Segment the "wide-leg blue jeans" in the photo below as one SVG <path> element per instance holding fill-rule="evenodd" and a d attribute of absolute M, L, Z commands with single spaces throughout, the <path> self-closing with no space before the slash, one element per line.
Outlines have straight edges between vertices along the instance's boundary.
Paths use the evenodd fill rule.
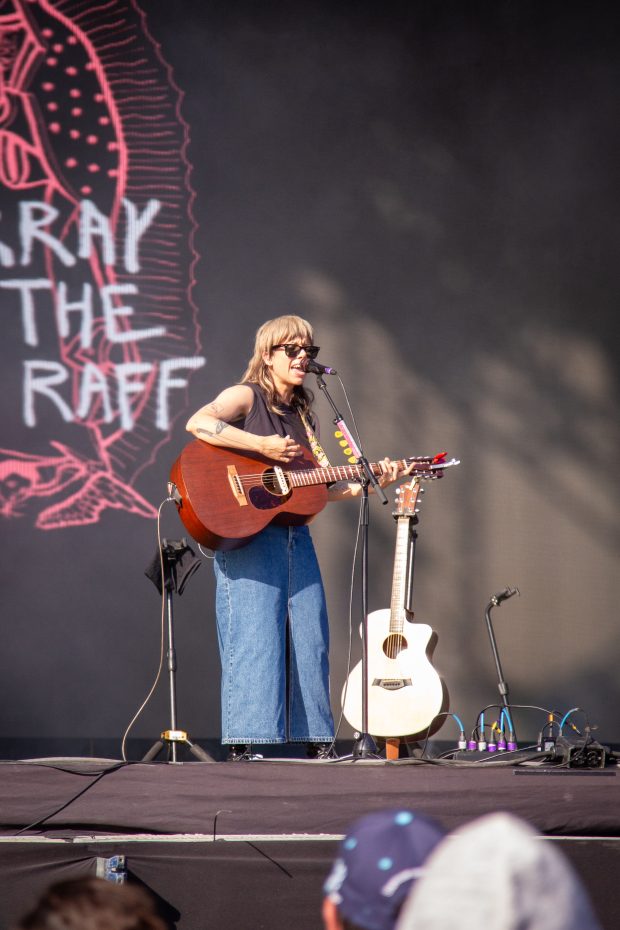
<path fill-rule="evenodd" d="M 328 653 L 329 635 L 324 589 L 312 540 L 307 527 L 284 527 L 271 525 L 241 549 L 217 552 L 215 558 L 217 627 L 222 669 L 221 703 L 222 707 L 222 743 L 229 744 L 304 742 L 329 742 L 333 737 L 333 720 L 330 706 Z"/>

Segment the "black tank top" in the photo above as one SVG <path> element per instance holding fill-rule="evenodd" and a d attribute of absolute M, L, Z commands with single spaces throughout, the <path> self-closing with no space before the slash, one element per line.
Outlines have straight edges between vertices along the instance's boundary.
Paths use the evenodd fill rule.
<path fill-rule="evenodd" d="M 307 434 L 297 408 L 281 403 L 279 405 L 283 412 L 281 416 L 269 409 L 264 391 L 257 383 L 246 382 L 254 394 L 254 401 L 251 409 L 245 418 L 235 421 L 234 425 L 257 435 L 266 436 L 276 434 L 283 437 L 288 435 L 305 448 L 312 456 L 312 452 Z M 311 416 L 309 419 L 313 428 L 317 428 L 314 420 Z"/>

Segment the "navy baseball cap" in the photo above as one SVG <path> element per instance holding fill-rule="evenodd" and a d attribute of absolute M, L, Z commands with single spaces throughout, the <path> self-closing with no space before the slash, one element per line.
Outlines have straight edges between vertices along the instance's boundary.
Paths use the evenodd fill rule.
<path fill-rule="evenodd" d="M 372 812 L 356 821 L 341 844 L 339 854 L 323 887 L 324 894 L 336 904 L 341 917 L 367 930 L 393 930 L 400 909 L 413 883 L 421 875 L 423 864 L 430 853 L 446 834 L 445 830 L 431 819 L 407 810 L 391 810 Z"/>

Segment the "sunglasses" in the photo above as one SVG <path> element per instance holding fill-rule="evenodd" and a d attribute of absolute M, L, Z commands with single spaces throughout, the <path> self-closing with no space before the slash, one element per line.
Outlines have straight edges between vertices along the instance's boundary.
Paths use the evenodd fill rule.
<path fill-rule="evenodd" d="M 272 351 L 283 349 L 288 358 L 297 358 L 301 352 L 303 350 L 309 359 L 316 359 L 321 347 L 312 345 L 282 344 L 274 346 L 273 347 Z"/>

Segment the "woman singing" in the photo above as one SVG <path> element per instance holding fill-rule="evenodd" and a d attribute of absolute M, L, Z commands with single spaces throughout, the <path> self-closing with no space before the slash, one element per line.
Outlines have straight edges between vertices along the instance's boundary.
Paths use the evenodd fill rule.
<path fill-rule="evenodd" d="M 256 744 L 306 743 L 310 757 L 325 757 L 334 734 L 330 705 L 328 656 L 329 632 L 323 584 L 308 526 L 269 525 L 241 549 L 215 552 L 217 629 L 222 669 L 222 743 L 230 746 L 229 759 L 248 758 Z M 290 467 L 301 454 L 310 454 L 320 466 L 322 452 L 315 433 L 317 424 L 311 408 L 312 396 L 304 387 L 304 359 L 317 357 L 311 324 L 297 316 L 287 315 L 263 323 L 256 335 L 254 353 L 240 383 L 227 388 L 190 418 L 186 428 L 199 439 L 215 445 L 261 455 Z M 352 498 L 362 494 L 360 483 L 343 481 L 332 484 L 328 490 L 328 500 Z M 383 488 L 404 473 L 387 458 L 381 464 L 380 484 Z"/>

